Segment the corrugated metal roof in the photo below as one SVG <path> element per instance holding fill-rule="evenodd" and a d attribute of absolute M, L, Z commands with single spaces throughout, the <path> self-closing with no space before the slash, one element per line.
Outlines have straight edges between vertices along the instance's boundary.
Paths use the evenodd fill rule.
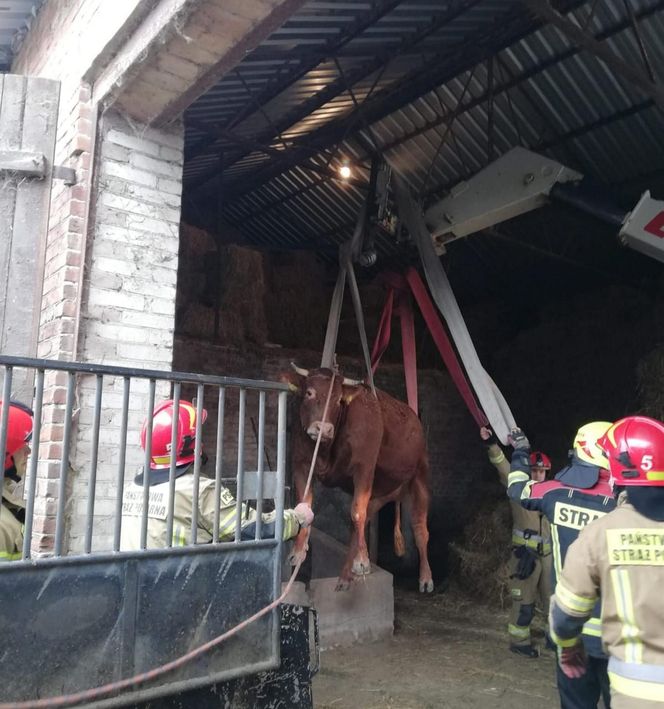
<path fill-rule="evenodd" d="M 29 28 L 31 22 L 43 0 L 0 0 L 0 71 L 9 70 L 14 52 L 18 49 L 17 45 Z"/>
<path fill-rule="evenodd" d="M 543 152 L 605 183 L 618 183 L 664 168 L 664 116 L 649 96 L 613 72 L 590 52 L 576 48 L 557 28 L 530 20 L 521 3 L 510 0 L 452 0 L 448 3 L 416 1 L 384 2 L 385 14 L 351 37 L 375 4 L 312 0 L 186 113 L 187 139 L 186 184 L 200 186 L 219 169 L 218 152 L 224 152 L 224 182 L 232 198 L 226 206 L 226 215 L 253 243 L 271 246 L 319 245 L 334 248 L 351 230 L 364 193 L 361 189 L 329 178 L 324 172 L 344 159 L 355 163 L 361 175 L 368 176 L 368 142 L 373 141 L 419 192 L 436 195 L 474 173 L 494 158 L 518 144 Z M 566 16 L 631 66 L 647 71 L 624 0 L 606 0 L 600 3 L 566 3 L 573 8 Z M 661 81 L 664 62 L 664 0 L 629 0 L 656 80 Z M 396 99 L 432 67 L 434 56 L 440 64 L 433 68 L 450 77 L 402 106 Z M 357 109 L 388 101 L 395 95 L 394 108 L 367 127 Z M 459 71 L 465 57 L 477 55 L 477 46 L 493 48 L 493 83 L 487 61 L 470 61 Z M 212 124 L 228 131 L 213 141 L 207 132 Z M 489 94 L 493 97 L 491 144 L 489 138 Z M 510 29 L 520 36 L 506 44 Z M 530 31 L 523 31 L 524 16 L 531 24 Z M 289 155 L 297 156 L 297 164 L 288 165 Z M 329 131 L 330 141 L 324 146 L 324 132 Z"/>

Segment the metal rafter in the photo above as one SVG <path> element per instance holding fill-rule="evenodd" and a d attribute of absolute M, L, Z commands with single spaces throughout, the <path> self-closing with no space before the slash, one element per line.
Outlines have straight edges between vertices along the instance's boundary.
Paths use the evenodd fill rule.
<path fill-rule="evenodd" d="M 497 58 L 501 66 L 507 72 L 510 79 L 494 87 L 494 98 L 499 95 L 514 88 L 520 90 L 533 109 L 539 105 L 527 93 L 524 85 L 528 80 L 561 63 L 579 54 L 583 50 L 573 47 L 543 62 L 520 74 L 514 75 L 501 57 Z M 475 98 L 447 113 L 429 121 L 411 132 L 406 133 L 390 143 L 381 146 L 381 150 L 386 152 L 436 127 L 443 125 L 478 106 L 484 104 L 487 100 L 489 92 L 487 90 Z M 598 34 L 595 38 L 600 42 L 619 34 L 629 28 L 631 24 L 629 20 L 624 20 L 617 23 L 610 28 Z M 655 5 L 638 13 L 636 17 L 640 20 L 664 10 L 664 0 L 660 0 Z M 546 121 L 548 127 L 555 137 L 559 134 L 546 114 L 539 106 L 536 110 L 541 118 Z"/>
<path fill-rule="evenodd" d="M 470 36 L 468 40 L 437 55 L 428 62 L 429 69 L 418 68 L 409 73 L 393 85 L 378 93 L 374 99 L 363 103 L 365 121 L 371 123 L 383 118 L 472 67 L 484 61 L 490 56 L 513 44 L 540 27 L 542 23 L 536 23 L 517 6 L 499 18 L 497 22 L 478 36 Z M 312 148 L 322 149 L 336 142 L 346 133 L 348 124 L 355 120 L 353 113 L 319 128 L 306 136 L 306 146 L 294 148 L 280 159 L 270 163 L 244 179 L 238 181 L 229 192 L 229 199 L 238 197 L 302 161 L 309 156 Z M 193 186 L 200 186 L 213 176 L 210 170 L 192 181 Z M 571 0 L 565 3 L 566 12 L 584 4 L 585 0 Z"/>
<path fill-rule="evenodd" d="M 257 111 L 252 105 L 255 101 L 261 105 L 265 105 L 328 58 L 337 54 L 343 47 L 363 33 L 368 28 L 400 5 L 404 0 L 382 0 L 352 23 L 337 37 L 329 39 L 321 49 L 298 56 L 296 49 L 281 53 L 279 61 L 287 62 L 294 59 L 300 62 L 293 70 L 280 77 L 279 75 L 272 80 L 245 105 L 229 122 L 215 126 L 219 134 L 223 133 L 225 126 L 229 127 L 236 126 Z M 216 141 L 212 136 L 197 143 L 190 149 L 191 156 L 196 156 L 202 154 Z"/>
<path fill-rule="evenodd" d="M 275 129 L 279 132 L 284 132 L 310 115 L 341 94 L 345 93 L 347 83 L 352 86 L 388 65 L 400 52 L 416 46 L 430 35 L 454 19 L 481 2 L 481 0 L 452 0 L 445 11 L 435 15 L 429 23 L 415 32 L 403 38 L 399 48 L 389 48 L 379 52 L 366 61 L 348 71 L 344 77 L 338 78 L 285 114 L 274 121 Z M 252 137 L 258 142 L 268 142 L 275 137 L 271 128 Z M 196 186 L 201 186 L 216 173 L 211 169 L 194 181 Z M 229 165 L 242 159 L 247 153 L 240 153 L 228 161 Z M 445 52 L 446 57 L 451 53 Z"/>
<path fill-rule="evenodd" d="M 540 18 L 557 29 L 576 45 L 594 55 L 610 68 L 618 77 L 631 86 L 636 87 L 655 101 L 660 108 L 664 109 L 664 87 L 654 82 L 644 73 L 619 57 L 609 48 L 602 44 L 567 18 L 561 15 L 545 0 L 520 0 Z"/>

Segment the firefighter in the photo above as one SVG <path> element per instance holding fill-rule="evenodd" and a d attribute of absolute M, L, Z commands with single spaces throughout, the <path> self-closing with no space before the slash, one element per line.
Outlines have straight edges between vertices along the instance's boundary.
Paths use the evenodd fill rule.
<path fill-rule="evenodd" d="M 511 651 L 529 658 L 537 658 L 539 654 L 531 639 L 531 625 L 534 615 L 535 604 L 539 597 L 544 613 L 548 615 L 549 598 L 552 592 L 551 582 L 552 564 L 550 530 L 548 521 L 541 512 L 526 510 L 518 502 L 510 500 L 513 523 L 512 538 L 512 553 L 510 559 L 510 590 L 512 602 L 508 625 L 508 631 Z M 490 429 L 483 427 L 479 432 L 487 447 L 489 460 L 497 469 L 501 483 L 507 488 L 510 465 L 498 443 L 496 436 Z M 540 452 L 530 453 L 530 478 L 538 483 L 544 481 L 552 465 L 547 455 Z"/>
<path fill-rule="evenodd" d="M 3 489 L 0 507 L 0 561 L 20 560 L 22 555 L 25 513 L 25 505 L 21 491 L 20 484 L 25 474 L 28 457 L 31 451 L 29 444 L 32 435 L 33 413 L 26 405 L 16 401 L 10 401 L 8 416 L 5 452 Z M 0 417 L 2 414 L 3 405 L 0 401 Z"/>
<path fill-rule="evenodd" d="M 509 436 L 514 449 L 508 483 L 508 496 L 527 509 L 541 511 L 550 522 L 553 554 L 553 588 L 561 572 L 567 550 L 583 527 L 614 509 L 616 505 L 606 461 L 597 445 L 597 440 L 604 435 L 610 426 L 609 422 L 595 421 L 580 427 L 574 438 L 569 464 L 557 473 L 554 480 L 539 483 L 531 480 L 529 473 L 530 444 L 521 430 L 515 429 Z M 607 657 L 601 645 L 600 606 L 598 602 L 582 631 L 584 646 L 590 658 L 589 670 L 583 677 L 569 678 L 557 665 L 557 683 L 562 709 L 595 709 L 601 696 L 607 708 L 611 702 L 607 670 Z"/>
<path fill-rule="evenodd" d="M 171 437 L 175 403 L 168 399 L 157 406 L 153 413 L 151 459 L 147 483 L 150 488 L 148 513 L 147 548 L 162 548 L 168 546 L 167 531 L 167 519 L 169 508 L 169 480 L 172 448 Z M 180 400 L 175 453 L 176 457 L 174 514 L 171 546 L 184 546 L 190 543 L 194 488 L 195 437 L 197 416 L 196 407 L 190 402 Z M 143 471 L 124 490 L 121 537 L 121 550 L 140 550 L 144 486 L 147 481 Z M 215 511 L 215 480 L 201 476 L 199 480 L 198 499 L 198 525 L 196 543 L 212 542 Z M 219 541 L 230 541 L 235 537 L 237 507 L 235 499 L 228 489 L 222 486 L 220 493 L 219 528 Z M 313 520 L 313 512 L 307 503 L 300 503 L 293 509 L 284 511 L 283 539 L 289 539 L 297 535 L 300 529 L 309 526 Z M 256 512 L 243 503 L 241 507 L 242 538 L 253 539 L 255 535 Z M 274 537 L 275 513 L 262 514 L 262 537 Z M 147 423 L 146 419 L 141 430 L 141 446 L 145 450 Z M 207 412 L 203 410 L 203 424 L 207 417 Z"/>
<path fill-rule="evenodd" d="M 617 486 L 626 486 L 626 502 L 582 531 L 568 552 L 551 606 L 550 625 L 552 636 L 560 647 L 559 663 L 566 676 L 573 678 L 585 676 L 588 671 L 588 659 L 579 638 L 584 624 L 601 595 L 602 640 L 610 656 L 608 665 L 613 709 L 664 709 L 664 627 L 662 623 L 661 600 L 664 584 L 664 423 L 644 416 L 632 416 L 616 422 L 599 442 L 608 459 L 611 474 Z"/>

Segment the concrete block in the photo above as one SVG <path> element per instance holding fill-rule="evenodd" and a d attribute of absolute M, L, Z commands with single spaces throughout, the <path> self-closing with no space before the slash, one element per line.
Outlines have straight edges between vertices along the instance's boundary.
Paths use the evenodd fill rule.
<path fill-rule="evenodd" d="M 372 564 L 372 573 L 354 582 L 348 591 L 336 591 L 337 577 L 346 555 L 346 547 L 319 530 L 313 529 L 310 541 L 310 550 L 312 566 L 312 579 L 307 590 L 308 603 L 305 603 L 302 588 L 294 586 L 286 601 L 312 606 L 318 611 L 321 648 L 326 649 L 337 646 L 346 646 L 359 642 L 370 642 L 393 635 L 394 609 L 393 578 L 391 574 Z"/>

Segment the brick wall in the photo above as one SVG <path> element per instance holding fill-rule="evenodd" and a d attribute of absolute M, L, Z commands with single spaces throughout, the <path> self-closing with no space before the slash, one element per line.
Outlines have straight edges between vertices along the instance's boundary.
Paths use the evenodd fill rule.
<path fill-rule="evenodd" d="M 100 196 L 91 219 L 91 237 L 87 250 L 86 267 L 89 274 L 81 312 L 79 361 L 170 371 L 172 362 L 179 237 L 180 178 L 183 158 L 183 129 L 180 123 L 158 130 L 132 125 L 111 110 L 104 115 L 99 128 L 97 181 L 95 188 Z M 102 401 L 104 422 L 99 452 L 94 527 L 94 550 L 111 549 L 120 436 L 122 379 L 108 379 Z M 92 418 L 95 390 L 95 377 L 82 378 L 78 391 L 81 414 L 71 457 L 73 471 L 73 503 L 69 517 L 69 549 L 79 551 L 85 532 L 85 513 L 87 502 L 87 474 L 91 459 Z M 148 383 L 137 379 L 132 385 L 129 408 L 126 478 L 132 478 L 143 459 L 138 436 L 148 405 Z M 157 387 L 157 400 L 169 396 L 169 387 L 163 383 Z"/>

